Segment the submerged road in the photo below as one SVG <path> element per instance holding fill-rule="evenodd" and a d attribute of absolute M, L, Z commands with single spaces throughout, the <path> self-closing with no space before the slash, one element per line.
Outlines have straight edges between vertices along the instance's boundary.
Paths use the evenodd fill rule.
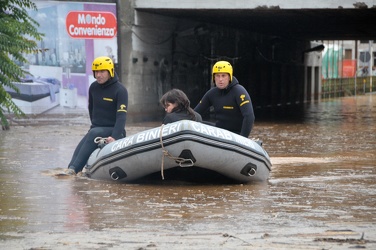
<path fill-rule="evenodd" d="M 262 139 L 273 163 L 270 179 L 265 182 L 242 185 L 206 185 L 170 183 L 155 185 L 119 184 L 88 179 L 84 177 L 72 177 L 58 178 L 53 175 L 66 168 L 75 147 L 88 128 L 88 117 L 85 111 L 71 111 L 58 107 L 51 111 L 28 120 L 15 120 L 10 131 L 0 131 L 0 249 L 7 249 L 322 249 L 348 249 L 357 248 L 376 249 L 376 94 L 327 100 L 305 107 L 305 118 L 299 121 L 257 121 L 251 136 Z M 127 124 L 128 135 L 159 125 L 159 123 Z"/>

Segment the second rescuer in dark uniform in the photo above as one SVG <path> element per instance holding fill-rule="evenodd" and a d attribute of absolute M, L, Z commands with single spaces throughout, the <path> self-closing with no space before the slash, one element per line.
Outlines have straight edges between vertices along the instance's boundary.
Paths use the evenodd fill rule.
<path fill-rule="evenodd" d="M 240 85 L 237 79 L 233 75 L 233 69 L 231 64 L 226 61 L 219 61 L 213 66 L 212 73 L 212 78 L 215 86 L 205 93 L 199 104 L 193 109 L 197 112 L 202 115 L 213 105 L 216 122 L 216 126 L 241 135 L 245 137 L 248 137 L 253 127 L 255 117 L 250 96 L 244 87 Z"/>

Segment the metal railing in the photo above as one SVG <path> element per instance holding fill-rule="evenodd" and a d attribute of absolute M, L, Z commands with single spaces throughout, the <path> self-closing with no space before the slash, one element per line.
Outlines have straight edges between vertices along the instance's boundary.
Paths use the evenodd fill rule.
<path fill-rule="evenodd" d="M 326 79 L 322 79 L 322 87 L 321 98 L 328 98 L 348 96 L 361 95 L 367 93 L 376 91 L 376 76 L 369 76 L 367 77 L 345 78 Z"/>

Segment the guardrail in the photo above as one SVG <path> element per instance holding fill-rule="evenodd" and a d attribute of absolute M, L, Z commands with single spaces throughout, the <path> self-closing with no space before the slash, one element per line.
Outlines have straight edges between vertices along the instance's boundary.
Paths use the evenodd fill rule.
<path fill-rule="evenodd" d="M 376 91 L 376 76 L 371 76 L 367 77 L 345 78 L 326 79 L 322 79 L 322 83 L 321 96 L 322 98 L 326 98 L 341 97 L 346 96 L 361 95 L 367 93 Z"/>

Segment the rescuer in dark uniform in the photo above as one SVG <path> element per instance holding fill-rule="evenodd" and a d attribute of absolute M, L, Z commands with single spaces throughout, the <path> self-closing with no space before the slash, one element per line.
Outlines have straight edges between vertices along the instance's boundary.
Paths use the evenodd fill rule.
<path fill-rule="evenodd" d="M 96 80 L 89 86 L 88 107 L 91 125 L 89 130 L 79 143 L 76 148 L 69 164 L 67 174 L 74 175 L 82 170 L 91 154 L 98 146 L 94 141 L 95 138 L 100 137 L 105 138 L 106 142 L 109 143 L 126 136 L 125 126 L 128 103 L 128 93 L 126 88 L 120 83 L 117 75 L 114 70 L 114 62 L 108 57 L 103 56 L 95 59 L 92 64 L 93 75 Z"/>
<path fill-rule="evenodd" d="M 252 103 L 249 94 L 244 87 L 240 85 L 237 79 L 233 75 L 233 69 L 231 64 L 226 61 L 219 61 L 213 66 L 212 73 L 212 79 L 215 84 L 215 86 L 205 93 L 198 105 L 193 109 L 202 115 L 212 106 L 214 110 L 216 122 L 216 127 L 222 128 L 241 135 L 245 137 L 248 137 L 253 127 L 255 117 L 254 115 Z"/>

